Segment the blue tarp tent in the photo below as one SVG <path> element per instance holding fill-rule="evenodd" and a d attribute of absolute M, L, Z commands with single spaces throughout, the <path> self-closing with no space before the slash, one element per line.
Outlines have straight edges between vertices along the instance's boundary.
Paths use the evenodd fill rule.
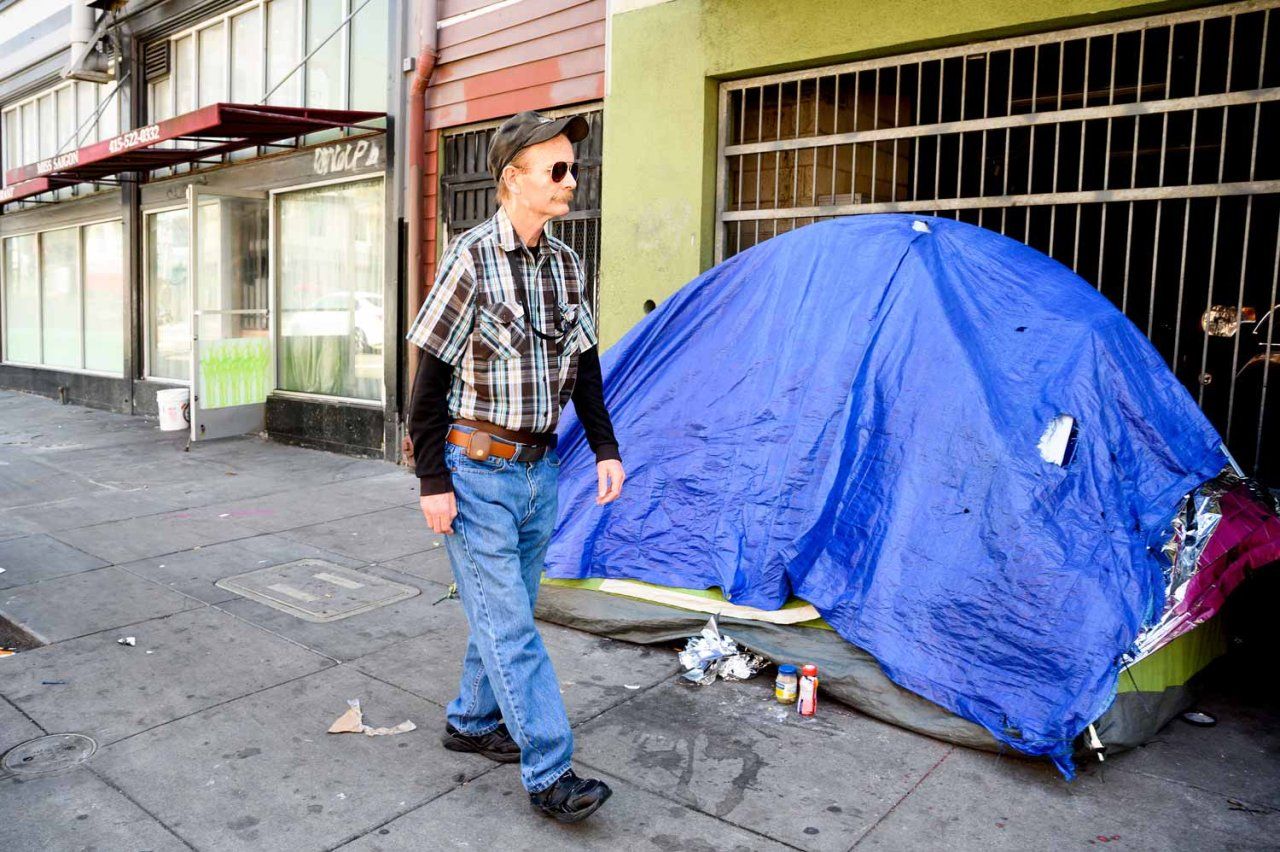
<path fill-rule="evenodd" d="M 1072 741 L 1111 704 L 1120 657 L 1162 607 L 1165 584 L 1158 546 L 1182 495 L 1218 473 L 1226 462 L 1218 435 L 1142 334 L 1100 294 L 1064 266 L 1013 239 L 951 220 L 897 215 L 865 215 L 824 222 L 769 240 L 708 271 L 665 302 L 605 355 L 606 396 L 630 474 L 622 500 L 596 510 L 594 459 L 571 411 L 562 424 L 561 516 L 548 559 L 548 575 L 557 578 L 629 578 L 681 588 L 720 588 L 731 602 L 772 610 L 796 595 L 810 602 L 843 638 L 873 655 L 892 681 L 988 729 L 998 739 L 1025 753 L 1050 756 L 1070 778 Z M 1062 464 L 1041 443 L 1061 414 L 1074 419 L 1073 449 Z"/>

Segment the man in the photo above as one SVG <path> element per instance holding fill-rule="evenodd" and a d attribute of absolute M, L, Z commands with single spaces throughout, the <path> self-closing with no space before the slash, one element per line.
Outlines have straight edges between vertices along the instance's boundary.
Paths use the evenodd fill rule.
<path fill-rule="evenodd" d="M 573 739 L 556 676 L 534 621 L 533 610 L 557 509 L 555 431 L 561 409 L 571 398 L 597 460 L 599 506 L 618 498 L 625 476 L 604 399 L 595 323 L 583 298 L 581 263 L 573 251 L 546 231 L 547 222 L 569 212 L 577 171 L 572 145 L 590 132 L 580 115 L 555 120 L 527 111 L 508 120 L 495 133 L 487 156 L 501 206 L 492 218 L 456 239 L 446 252 L 435 283 L 407 337 L 423 349 L 408 420 L 424 517 L 434 532 L 443 534 L 470 631 L 458 697 L 449 705 L 443 743 L 450 750 L 478 753 L 500 762 L 521 762 L 521 777 L 536 810 L 566 823 L 587 818 L 612 794 L 605 782 L 577 777 L 571 769 Z"/>

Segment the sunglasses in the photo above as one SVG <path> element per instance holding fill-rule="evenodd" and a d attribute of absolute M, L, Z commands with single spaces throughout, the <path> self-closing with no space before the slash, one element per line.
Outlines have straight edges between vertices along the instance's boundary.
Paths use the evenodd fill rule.
<path fill-rule="evenodd" d="M 569 163 L 561 161 L 554 164 L 551 168 L 550 172 L 553 183 L 561 183 L 565 178 L 567 174 L 572 174 L 576 182 L 579 171 L 579 166 L 577 162 Z"/>

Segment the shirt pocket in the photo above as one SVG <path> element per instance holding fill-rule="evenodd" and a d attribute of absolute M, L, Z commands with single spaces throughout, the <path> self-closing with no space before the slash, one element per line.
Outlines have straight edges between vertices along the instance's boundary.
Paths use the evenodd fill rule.
<path fill-rule="evenodd" d="M 524 308 L 518 302 L 497 302 L 492 304 L 479 306 L 472 342 L 473 356 L 476 360 L 488 361 L 496 359 L 507 359 L 519 357 L 524 351 L 528 334 L 525 325 Z"/>

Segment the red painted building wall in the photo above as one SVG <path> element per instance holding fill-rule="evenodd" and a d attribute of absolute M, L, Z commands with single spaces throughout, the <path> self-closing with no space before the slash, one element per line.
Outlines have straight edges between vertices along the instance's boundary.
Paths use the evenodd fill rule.
<path fill-rule="evenodd" d="M 504 117 L 526 109 L 546 109 L 603 99 L 604 92 L 606 0 L 521 0 L 506 5 L 500 0 L 439 0 L 438 60 L 427 96 L 427 160 L 424 179 L 425 212 L 428 218 L 424 230 L 428 281 L 434 279 L 438 249 L 439 134 L 442 129 Z M 471 12 L 474 16 L 452 21 Z"/>

